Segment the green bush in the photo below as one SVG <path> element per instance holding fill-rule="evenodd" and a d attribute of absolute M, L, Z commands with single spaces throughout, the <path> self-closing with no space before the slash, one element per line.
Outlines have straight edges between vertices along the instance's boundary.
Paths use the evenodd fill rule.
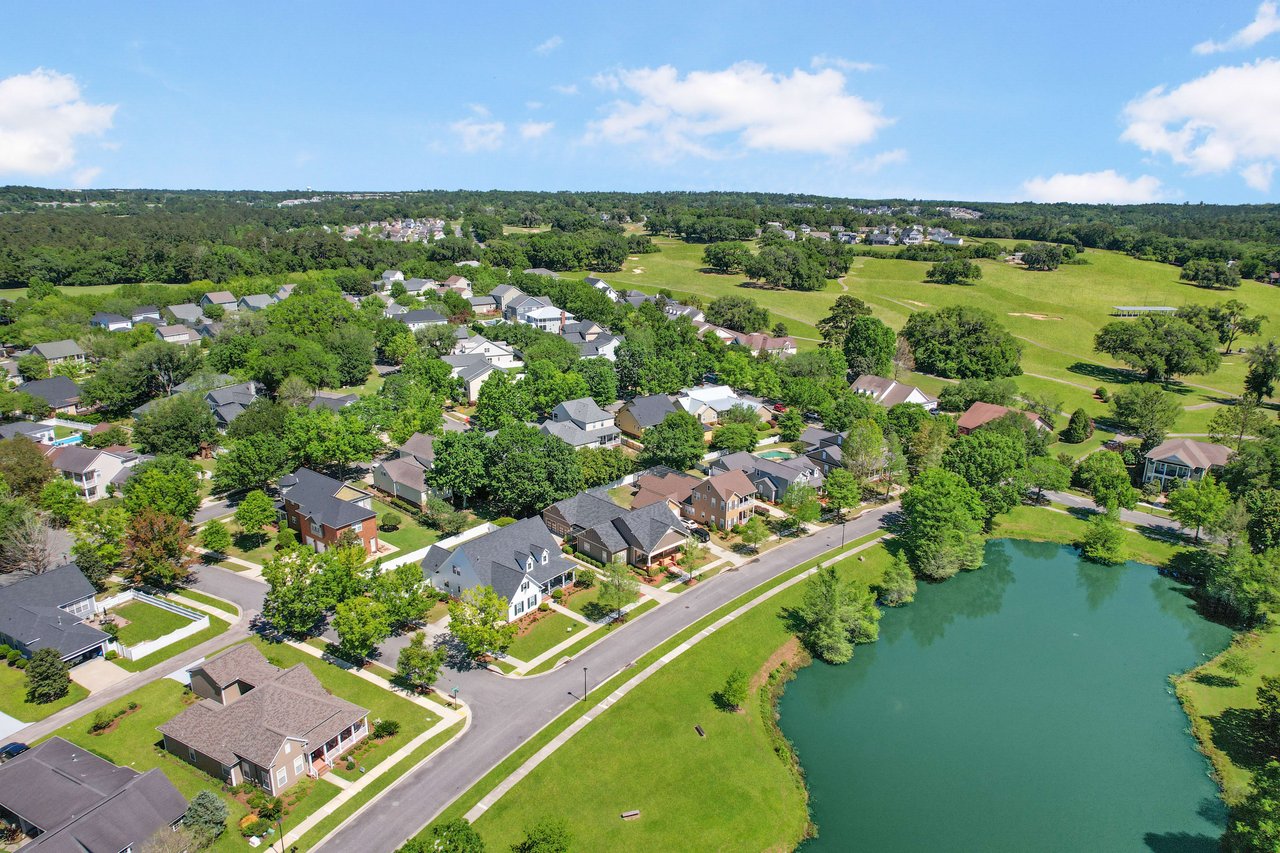
<path fill-rule="evenodd" d="M 403 522 L 402 516 L 394 512 L 386 512 L 381 519 L 381 526 L 383 530 L 390 531 L 397 530 Z"/>
<path fill-rule="evenodd" d="M 11 649 L 6 655 L 7 662 L 12 666 L 16 666 L 18 660 L 24 659 L 22 653 L 16 649 Z"/>
<path fill-rule="evenodd" d="M 0 644 L 0 656 L 6 657 L 12 649 L 8 645 Z"/>
<path fill-rule="evenodd" d="M 1101 402 L 1108 402 L 1110 397 L 1108 389 L 1104 387 L 1100 386 L 1095 390 L 1095 394 Z"/>
<path fill-rule="evenodd" d="M 282 550 L 294 547 L 298 544 L 297 536 L 293 530 L 287 526 L 282 526 L 279 530 L 276 537 L 276 546 L 277 550 Z"/>
<path fill-rule="evenodd" d="M 504 527 L 515 523 L 516 519 L 509 517 L 501 517 L 490 522 L 497 527 Z"/>
<path fill-rule="evenodd" d="M 575 586 L 584 589 L 589 589 L 593 587 L 597 578 L 593 572 L 582 570 L 577 570 L 575 577 Z"/>
<path fill-rule="evenodd" d="M 15 667 L 20 670 L 26 670 L 29 663 L 28 659 L 20 657 L 14 664 Z"/>
<path fill-rule="evenodd" d="M 385 738 L 395 736 L 400 730 L 400 724 L 395 720 L 379 720 L 374 724 L 373 731 L 374 738 Z"/>
<path fill-rule="evenodd" d="M 558 603 L 562 601 L 564 597 L 564 592 L 562 588 L 557 588 L 552 591 L 551 596 L 554 601 Z"/>
<path fill-rule="evenodd" d="M 116 715 L 106 708 L 101 708 L 95 714 L 88 730 L 90 734 L 96 733 L 104 730 L 110 726 L 116 718 Z"/>
<path fill-rule="evenodd" d="M 119 652 L 115 650 L 108 650 L 105 654 L 105 659 L 109 661 L 113 661 L 119 658 L 120 656 Z"/>
<path fill-rule="evenodd" d="M 549 612 L 551 609 L 550 603 L 546 601 L 539 602 L 538 608 L 539 612 Z"/>
<path fill-rule="evenodd" d="M 258 818 L 244 825 L 241 829 L 241 834 L 246 838 L 263 835 L 272 828 L 271 822 Z"/>

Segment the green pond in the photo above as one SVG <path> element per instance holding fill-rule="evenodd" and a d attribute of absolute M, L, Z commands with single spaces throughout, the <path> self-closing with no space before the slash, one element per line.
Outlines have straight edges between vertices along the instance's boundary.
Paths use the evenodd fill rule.
<path fill-rule="evenodd" d="M 1226 817 L 1206 758 L 1196 751 L 1189 724 L 1166 679 L 1225 649 L 1231 631 L 1199 616 L 1181 586 L 1145 565 L 1100 566 L 1084 562 L 1068 547 L 1014 540 L 990 541 L 983 568 L 937 585 L 922 585 L 914 603 L 884 612 L 879 643 L 858 647 L 852 662 L 843 666 L 811 665 L 788 685 L 780 704 L 780 726 L 794 744 L 806 774 L 818 837 L 802 845 L 803 851 L 1155 851 L 1159 853 L 1215 851 Z"/>

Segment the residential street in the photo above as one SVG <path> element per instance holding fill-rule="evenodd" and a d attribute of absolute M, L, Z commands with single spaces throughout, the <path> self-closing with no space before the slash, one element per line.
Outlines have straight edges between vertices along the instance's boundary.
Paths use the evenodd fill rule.
<path fill-rule="evenodd" d="M 1120 515 L 1122 520 L 1129 523 L 1148 526 L 1154 529 L 1173 533 L 1182 532 L 1181 526 L 1173 520 L 1149 513 L 1136 510 L 1121 510 Z M 1047 491 L 1043 494 L 1050 500 L 1067 506 L 1081 508 L 1096 509 L 1096 504 L 1088 498 L 1070 493 L 1051 491 Z"/>
<path fill-rule="evenodd" d="M 446 671 L 436 686 L 445 694 L 456 686 L 474 715 L 470 729 L 448 750 L 418 766 L 321 846 L 324 850 L 389 853 L 422 828 L 448 804 L 581 697 L 584 666 L 591 686 L 606 680 L 679 631 L 760 584 L 842 543 L 842 528 L 834 526 L 766 552 L 758 560 L 682 593 L 678 601 L 661 607 L 617 631 L 583 653 L 573 663 L 546 675 L 519 680 L 502 677 L 486 670 Z M 850 542 L 878 528 L 884 516 L 897 509 L 897 503 L 871 510 L 844 525 L 843 538 Z"/>

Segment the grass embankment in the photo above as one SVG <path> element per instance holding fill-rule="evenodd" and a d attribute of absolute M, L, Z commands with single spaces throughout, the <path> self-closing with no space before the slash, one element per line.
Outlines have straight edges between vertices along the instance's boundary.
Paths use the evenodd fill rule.
<path fill-rule="evenodd" d="M 26 682 L 25 671 L 0 661 L 0 711 L 23 722 L 37 722 L 89 696 L 89 691 L 74 681 L 70 682 L 67 695 L 56 701 L 44 704 L 29 703 L 26 699 Z"/>

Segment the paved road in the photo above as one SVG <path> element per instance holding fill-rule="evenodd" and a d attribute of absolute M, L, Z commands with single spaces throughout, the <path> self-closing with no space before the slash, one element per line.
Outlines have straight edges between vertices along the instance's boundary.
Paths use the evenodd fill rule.
<path fill-rule="evenodd" d="M 1184 532 L 1182 527 L 1176 521 L 1146 512 L 1122 509 L 1120 513 L 1122 520 L 1134 524 L 1147 526 L 1164 533 L 1174 534 Z M 1070 493 L 1047 491 L 1043 494 L 1052 501 L 1071 507 L 1093 509 L 1099 508 L 1091 499 Z"/>
<path fill-rule="evenodd" d="M 579 656 L 575 662 L 551 674 L 520 680 L 505 678 L 484 670 L 447 671 L 435 686 L 444 693 L 456 686 L 474 715 L 471 727 L 448 751 L 417 766 L 320 848 L 333 852 L 390 853 L 434 818 L 440 811 L 579 698 L 583 687 L 583 666 L 592 685 L 606 680 L 681 630 L 758 585 L 815 556 L 842 544 L 841 527 L 832 527 L 766 552 L 756 561 L 682 593 L 677 601 L 663 606 L 616 631 Z M 844 525 L 844 536 L 849 542 L 878 528 L 884 515 L 898 508 L 893 504 L 867 512 Z"/>
<path fill-rule="evenodd" d="M 251 622 L 260 610 L 266 585 L 216 566 L 199 566 L 194 587 L 232 601 L 242 609 L 242 617 L 225 632 L 205 642 L 133 675 L 106 689 L 92 693 L 88 698 L 24 728 L 12 738 L 30 743 L 50 734 L 62 726 L 90 713 L 150 683 L 177 671 L 230 644 L 249 637 Z"/>

